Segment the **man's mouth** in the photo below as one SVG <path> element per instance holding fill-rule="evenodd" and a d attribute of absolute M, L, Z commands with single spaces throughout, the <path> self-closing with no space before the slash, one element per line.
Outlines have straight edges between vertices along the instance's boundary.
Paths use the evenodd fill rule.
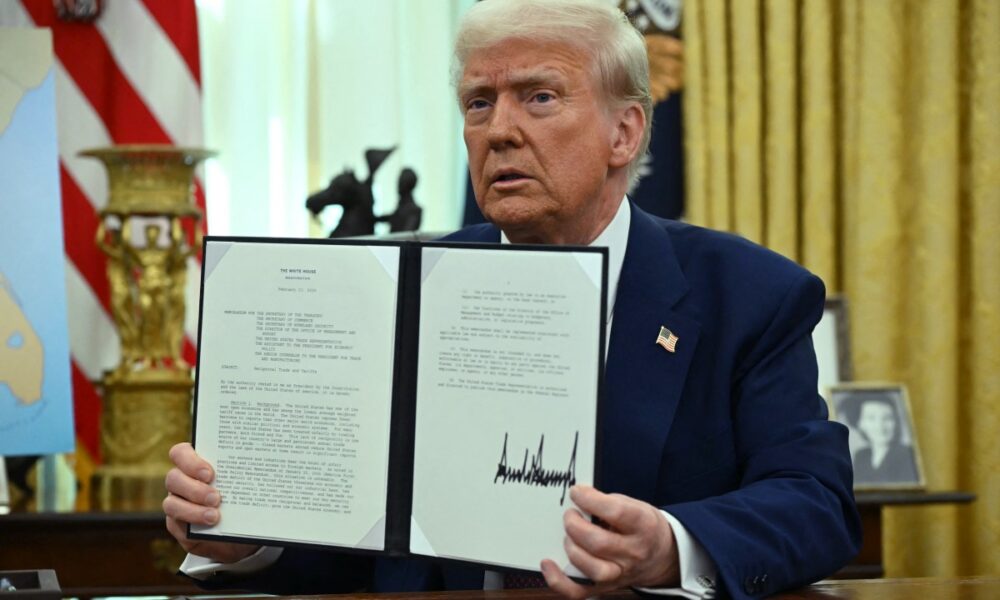
<path fill-rule="evenodd" d="M 493 183 L 506 183 L 527 180 L 527 176 L 519 172 L 513 171 L 503 171 L 494 176 Z"/>

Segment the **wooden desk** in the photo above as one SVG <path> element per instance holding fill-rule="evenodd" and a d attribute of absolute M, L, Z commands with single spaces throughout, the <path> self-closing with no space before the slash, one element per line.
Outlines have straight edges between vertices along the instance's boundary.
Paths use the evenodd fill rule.
<path fill-rule="evenodd" d="M 1000 578 L 992 577 L 945 579 L 889 579 L 825 582 L 773 597 L 782 600 L 829 600 L 833 599 L 852 600 L 984 600 L 1000 598 Z"/>
<path fill-rule="evenodd" d="M 0 569 L 10 570 L 51 568 L 56 570 L 62 589 L 67 596 L 87 597 L 111 595 L 189 595 L 201 593 L 199 589 L 174 573 L 185 555 L 166 531 L 162 513 L 88 513 L 15 513 L 0 516 Z M 937 493 L 899 492 L 895 493 L 858 493 L 857 500 L 864 528 L 864 545 L 856 560 L 836 575 L 837 579 L 883 577 L 881 515 L 883 506 L 940 503 L 969 503 L 975 495 L 959 492 Z"/>
<path fill-rule="evenodd" d="M 995 600 L 1000 597 L 1000 578 L 864 580 L 826 582 L 770 597 L 777 600 Z M 479 592 L 444 592 L 401 594 L 363 594 L 307 597 L 317 600 L 556 600 L 560 597 L 546 590 L 518 590 L 514 591 Z M 626 590 L 599 596 L 608 600 L 635 600 L 641 597 Z"/>
<path fill-rule="evenodd" d="M 185 579 L 175 575 L 177 567 L 184 558 L 184 553 L 166 530 L 163 513 L 13 513 L 0 516 L 0 567 L 4 570 L 39 569 L 55 569 L 64 596 L 88 597 L 112 595 L 189 595 L 203 592 Z"/>

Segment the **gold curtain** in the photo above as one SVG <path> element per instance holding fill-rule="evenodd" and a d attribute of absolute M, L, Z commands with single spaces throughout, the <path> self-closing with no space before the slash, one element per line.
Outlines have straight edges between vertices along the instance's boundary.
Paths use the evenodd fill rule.
<path fill-rule="evenodd" d="M 890 509 L 885 516 L 884 549 L 888 576 L 947 576 L 1000 573 L 1000 189 L 1000 3 L 995 0 L 688 0 L 685 5 L 687 213 L 691 222 L 738 233 L 794 259 L 825 279 L 830 293 L 843 292 L 850 302 L 851 338 L 856 380 L 899 381 L 908 385 L 929 490 L 970 490 L 979 496 L 973 505 Z"/>

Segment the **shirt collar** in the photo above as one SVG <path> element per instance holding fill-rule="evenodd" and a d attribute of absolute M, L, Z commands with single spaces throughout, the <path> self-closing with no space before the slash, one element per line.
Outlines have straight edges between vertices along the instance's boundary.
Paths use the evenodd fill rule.
<path fill-rule="evenodd" d="M 613 315 L 617 289 L 628 241 L 628 236 L 631 218 L 630 204 L 626 196 L 622 200 L 613 219 L 605 228 L 589 245 L 595 247 L 605 247 L 609 248 L 608 269 L 607 305 L 608 307 L 607 320 L 610 324 Z M 511 243 L 505 233 L 501 230 L 501 244 L 507 244 Z"/>

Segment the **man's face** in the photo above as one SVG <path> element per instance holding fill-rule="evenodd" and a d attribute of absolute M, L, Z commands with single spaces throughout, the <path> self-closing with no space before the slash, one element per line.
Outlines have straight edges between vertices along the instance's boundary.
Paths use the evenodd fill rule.
<path fill-rule="evenodd" d="M 588 244 L 610 222 L 625 190 L 623 174 L 609 179 L 609 168 L 621 171 L 631 155 L 623 159 L 619 121 L 622 111 L 609 110 L 591 69 L 592 57 L 581 48 L 561 43 L 544 43 L 513 39 L 473 52 L 467 59 L 458 92 L 464 116 L 464 136 L 468 152 L 469 166 L 477 201 L 485 217 L 503 230 L 513 242 Z"/>
<path fill-rule="evenodd" d="M 883 445 L 890 443 L 894 437 L 896 425 L 895 417 L 891 408 L 883 402 L 864 402 L 861 407 L 858 423 L 858 428 L 862 431 L 872 444 Z"/>

